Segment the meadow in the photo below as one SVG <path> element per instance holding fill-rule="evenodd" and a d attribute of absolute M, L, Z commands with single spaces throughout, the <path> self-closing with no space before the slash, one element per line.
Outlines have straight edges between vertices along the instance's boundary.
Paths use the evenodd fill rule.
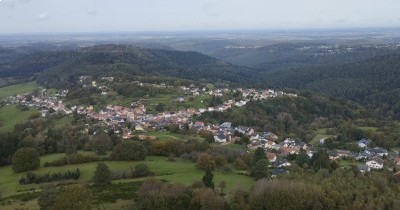
<path fill-rule="evenodd" d="M 0 132 L 7 132 L 12 131 L 15 125 L 27 119 L 33 114 L 38 112 L 39 111 L 30 109 L 26 111 L 22 111 L 18 109 L 16 105 L 9 105 L 0 108 Z"/>
<path fill-rule="evenodd" d="M 0 99 L 3 99 L 9 96 L 15 96 L 13 95 L 23 94 L 31 92 L 37 88 L 40 87 L 34 82 L 28 82 L 30 83 L 25 83 L 21 84 L 13 85 L 0 88 Z"/>
<path fill-rule="evenodd" d="M 155 178 L 165 180 L 172 183 L 181 183 L 186 185 L 190 185 L 197 181 L 201 181 L 204 174 L 203 171 L 196 169 L 195 164 L 191 161 L 178 158 L 174 161 L 170 161 L 167 157 L 153 156 L 149 156 L 143 161 L 104 161 L 111 170 L 119 170 L 128 169 L 140 163 L 146 164 L 155 174 Z M 56 167 L 43 167 L 44 163 L 54 160 L 64 155 L 65 154 L 52 154 L 41 157 L 41 167 L 33 171 L 38 174 L 44 174 L 48 172 L 64 172 L 68 170 L 72 171 L 79 167 L 81 175 L 79 182 L 88 182 L 92 179 L 96 166 L 99 162 L 95 162 L 80 164 L 74 164 Z M 20 185 L 18 182 L 21 176 L 25 175 L 27 173 L 13 173 L 11 166 L 0 167 L 0 189 L 4 198 L 18 193 L 35 189 L 39 189 L 39 185 L 35 184 L 25 185 Z M 239 185 L 248 191 L 254 182 L 253 178 L 243 175 L 238 174 L 240 171 L 233 171 L 233 173 L 225 173 L 218 171 L 214 171 L 214 180 L 216 187 L 222 181 L 226 181 L 226 190 L 228 191 Z M 137 178 L 139 179 L 116 180 L 115 183 L 122 182 L 142 181 L 147 178 Z M 83 152 L 87 154 L 92 152 Z"/>

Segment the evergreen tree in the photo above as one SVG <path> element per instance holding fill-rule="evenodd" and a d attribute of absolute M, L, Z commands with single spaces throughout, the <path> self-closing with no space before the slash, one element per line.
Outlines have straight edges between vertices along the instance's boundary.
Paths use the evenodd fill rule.
<path fill-rule="evenodd" d="M 257 162 L 256 163 L 251 169 L 251 176 L 255 177 L 256 181 L 257 180 L 264 178 L 267 178 L 268 176 L 268 167 L 269 163 L 268 160 L 264 159 L 262 159 Z"/>
<path fill-rule="evenodd" d="M 202 180 L 206 187 L 213 189 L 214 189 L 214 184 L 213 180 L 214 176 L 211 170 L 209 169 L 208 168 L 205 172 L 205 174 L 202 179 Z"/>
<path fill-rule="evenodd" d="M 100 187 L 104 187 L 111 184 L 112 179 L 111 174 L 111 172 L 108 167 L 105 163 L 98 163 L 96 170 L 94 173 L 93 181 L 95 185 Z"/>
<path fill-rule="evenodd" d="M 266 157 L 264 149 L 260 147 L 259 147 L 255 150 L 254 157 L 254 163 L 257 163 L 259 160 L 266 159 Z"/>
<path fill-rule="evenodd" d="M 310 160 L 310 159 L 307 153 L 305 152 L 307 151 L 301 150 L 297 156 L 296 156 L 295 160 L 298 166 L 305 168 L 307 165 L 305 164 L 308 164 Z"/>

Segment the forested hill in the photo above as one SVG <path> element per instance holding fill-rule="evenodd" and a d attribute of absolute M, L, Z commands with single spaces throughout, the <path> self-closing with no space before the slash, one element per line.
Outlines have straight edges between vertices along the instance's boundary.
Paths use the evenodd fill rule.
<path fill-rule="evenodd" d="M 204 79 L 208 81 L 227 81 L 241 83 L 249 83 L 255 80 L 255 72 L 249 68 L 236 66 L 196 52 L 188 52 L 153 49 L 144 49 L 126 45 L 101 45 L 99 46 L 81 48 L 74 51 L 38 52 L 34 53 L 12 62 L 0 65 L 0 77 L 27 77 L 36 74 L 36 78 L 40 81 L 50 81 L 54 84 L 62 84 L 76 79 L 78 75 L 108 76 L 117 74 L 121 74 L 131 76 L 165 76 L 197 80 Z"/>
<path fill-rule="evenodd" d="M 284 87 L 298 89 L 307 89 L 325 93 L 337 97 L 348 99 L 379 109 L 388 114 L 395 114 L 400 118 L 400 53 L 395 53 L 376 57 L 360 62 L 338 65 L 313 66 L 275 73 L 270 73 L 264 76 L 267 84 L 278 87 Z"/>

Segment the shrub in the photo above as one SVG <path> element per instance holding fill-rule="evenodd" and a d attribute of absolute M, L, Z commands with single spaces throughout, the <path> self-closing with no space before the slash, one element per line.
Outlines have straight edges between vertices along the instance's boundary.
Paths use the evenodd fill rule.
<path fill-rule="evenodd" d="M 22 185 L 30 184 L 35 183 L 37 184 L 42 183 L 57 181 L 73 179 L 78 180 L 81 174 L 79 168 L 75 169 L 77 170 L 70 172 L 72 171 L 68 171 L 64 173 L 57 172 L 59 173 L 52 173 L 48 172 L 47 174 L 40 176 L 32 172 L 27 172 L 27 175 L 20 178 L 19 183 Z"/>

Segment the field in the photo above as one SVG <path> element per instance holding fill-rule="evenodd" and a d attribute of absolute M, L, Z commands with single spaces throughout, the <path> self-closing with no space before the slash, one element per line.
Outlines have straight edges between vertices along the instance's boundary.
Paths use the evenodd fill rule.
<path fill-rule="evenodd" d="M 152 131 L 145 134 L 148 136 L 153 136 L 157 138 L 157 140 L 162 141 L 164 141 L 172 139 L 177 139 L 187 141 L 185 140 L 192 139 L 203 140 L 203 138 L 199 136 L 191 136 L 174 133 L 173 133 L 166 131 Z"/>
<path fill-rule="evenodd" d="M 315 137 L 311 140 L 310 144 L 315 145 L 317 145 L 318 144 L 320 139 L 324 138 L 337 137 L 334 135 L 330 135 L 326 134 L 326 132 L 327 128 L 321 128 L 323 129 L 318 129 L 315 133 Z"/>
<path fill-rule="evenodd" d="M 28 93 L 32 91 L 37 88 L 38 88 L 38 85 L 34 82 L 31 82 L 27 83 L 8 86 L 0 88 L 0 99 L 6 98 L 6 97 L 15 95 Z"/>
<path fill-rule="evenodd" d="M 16 124 L 21 122 L 29 118 L 33 113 L 37 113 L 37 110 L 20 111 L 17 107 L 16 105 L 10 105 L 0 108 L 0 132 L 7 132 L 12 130 Z"/>
<path fill-rule="evenodd" d="M 168 161 L 166 157 L 152 156 L 148 156 L 145 161 L 105 161 L 111 170 L 117 170 L 128 169 L 132 166 L 133 167 L 139 163 L 144 163 L 148 165 L 149 169 L 156 174 L 156 178 L 165 180 L 172 183 L 181 183 L 186 185 L 190 185 L 196 181 L 201 181 L 204 172 L 196 169 L 193 162 L 177 158 L 176 161 Z M 38 185 L 34 184 L 28 185 L 18 185 L 19 178 L 26 173 L 15 174 L 10 166 L 0 168 L 0 188 L 4 198 L 22 191 L 26 191 L 33 188 L 38 189 Z M 79 181 L 84 182 L 90 181 L 93 175 L 97 162 L 92 163 L 78 164 L 59 167 L 44 167 L 42 166 L 34 171 L 38 174 L 44 174 L 48 172 L 64 172 L 68 170 L 74 170 L 78 167 L 82 174 Z M 227 185 L 226 191 L 229 191 L 239 184 L 245 189 L 249 189 L 254 182 L 253 178 L 237 174 L 237 172 L 229 173 L 228 174 L 216 171 L 214 173 L 214 181 L 217 187 L 220 181 L 225 181 Z M 48 155 L 41 158 L 41 163 L 48 162 L 55 159 L 65 154 L 51 154 L 53 155 Z M 123 182 L 138 181 L 143 179 L 136 179 L 134 180 L 122 180 Z M 117 183 L 122 181 L 113 181 Z"/>

